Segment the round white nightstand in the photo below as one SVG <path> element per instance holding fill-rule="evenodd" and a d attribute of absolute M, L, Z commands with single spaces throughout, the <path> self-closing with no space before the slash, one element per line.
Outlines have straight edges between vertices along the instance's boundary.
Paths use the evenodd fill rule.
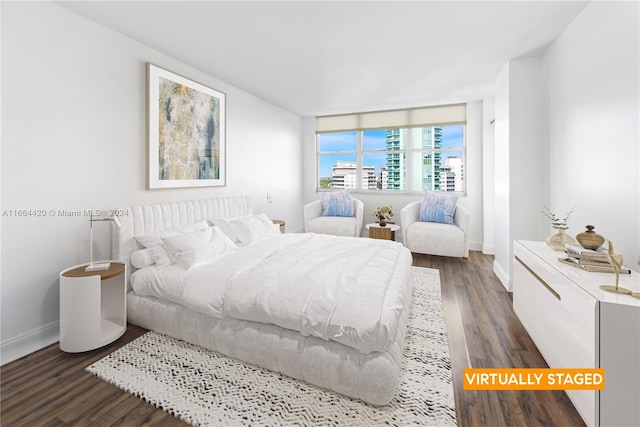
<path fill-rule="evenodd" d="M 107 270 L 97 271 L 85 271 L 86 264 L 75 266 L 60 272 L 60 350 L 67 352 L 80 352 L 92 350 L 111 343 L 124 334 L 126 330 L 126 264 L 119 261 L 110 261 L 111 265 Z"/>
<path fill-rule="evenodd" d="M 370 238 L 390 240 L 395 240 L 395 232 L 400 229 L 399 225 L 388 223 L 383 227 L 378 223 L 369 223 L 364 226 L 369 230 L 369 236 Z"/>

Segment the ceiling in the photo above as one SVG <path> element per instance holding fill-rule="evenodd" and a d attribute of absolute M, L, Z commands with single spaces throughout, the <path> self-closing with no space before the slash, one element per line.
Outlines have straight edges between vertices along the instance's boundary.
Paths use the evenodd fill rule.
<path fill-rule="evenodd" d="M 492 84 L 509 59 L 541 54 L 567 27 L 589 2 L 557 1 L 324 1 L 320 2 L 306 1 L 61 1 L 61 5 L 206 73 L 300 116 L 306 116 L 451 103 L 476 99 L 492 94 Z"/>

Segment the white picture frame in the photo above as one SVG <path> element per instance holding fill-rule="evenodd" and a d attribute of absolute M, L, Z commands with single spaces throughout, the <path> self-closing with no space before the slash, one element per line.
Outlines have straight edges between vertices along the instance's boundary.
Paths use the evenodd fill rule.
<path fill-rule="evenodd" d="M 148 148 L 148 189 L 222 186 L 226 186 L 226 94 L 159 67 L 147 62 L 147 106 Z"/>

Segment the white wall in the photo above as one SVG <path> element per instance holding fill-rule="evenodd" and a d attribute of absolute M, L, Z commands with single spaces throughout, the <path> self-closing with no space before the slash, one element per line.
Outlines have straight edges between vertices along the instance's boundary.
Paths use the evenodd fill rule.
<path fill-rule="evenodd" d="M 506 289 L 511 290 L 512 241 L 517 239 L 530 240 L 540 240 L 544 237 L 542 209 L 544 190 L 541 180 L 549 172 L 542 156 L 543 150 L 542 78 L 539 57 L 514 60 L 510 61 L 499 79 L 496 101 L 496 110 L 500 112 L 496 120 L 495 164 L 496 172 L 496 217 L 495 227 L 500 240 L 496 242 L 496 254 L 494 270 Z"/>
<path fill-rule="evenodd" d="M 269 216 L 286 220 L 288 230 L 302 228 L 301 118 L 265 102 L 251 95 L 49 2 L 2 2 L 2 177 L 1 188 L 3 213 L 21 209 L 43 210 L 44 217 L 6 215 L 2 216 L 1 305 L 2 364 L 55 341 L 58 336 L 58 274 L 63 268 L 87 261 L 89 230 L 86 218 L 54 216 L 49 211 L 87 209 L 107 209 L 131 205 L 242 194 L 252 196 L 255 211 L 266 211 L 266 192 L 275 197 L 268 209 Z M 227 187 L 146 191 L 146 130 L 145 65 L 148 61 L 226 93 L 227 99 Z M 96 258 L 109 258 L 108 224 L 96 224 Z"/>
<path fill-rule="evenodd" d="M 640 92 L 638 2 L 592 2 L 541 57 L 517 59 L 509 62 L 496 81 L 495 102 L 496 121 L 495 132 L 495 259 L 494 270 L 506 288 L 510 289 L 511 263 L 511 242 L 516 239 L 543 240 L 553 233 L 549 223 L 540 212 L 545 206 L 560 214 L 566 213 L 575 205 L 568 233 L 575 236 L 588 224 L 595 225 L 598 232 L 613 241 L 616 252 L 622 254 L 628 266 L 634 268 L 640 254 L 640 204 L 639 145 Z"/>
<path fill-rule="evenodd" d="M 471 215 L 471 235 L 470 249 L 482 251 L 483 243 L 483 224 L 482 197 L 483 175 L 482 171 L 483 129 L 483 112 L 482 101 L 473 100 L 468 102 L 466 135 L 467 153 L 466 163 L 467 195 L 460 197 L 458 203 L 468 209 Z M 304 118 L 303 123 L 303 136 L 304 202 L 307 203 L 319 199 L 319 195 L 316 190 L 316 173 L 315 118 Z M 376 207 L 382 205 L 391 205 L 395 213 L 393 221 L 399 224 L 400 220 L 400 210 L 409 203 L 423 198 L 418 194 L 413 195 L 385 193 L 354 193 L 353 196 L 363 201 L 364 205 L 364 223 L 374 222 L 375 218 L 370 214 Z M 397 241 L 402 241 L 401 233 L 397 232 L 395 237 Z M 363 237 L 369 232 L 363 227 Z M 427 99 L 423 105 L 431 105 Z"/>
<path fill-rule="evenodd" d="M 625 265 L 636 269 L 640 250 L 640 122 L 639 95 L 640 65 L 639 2 L 591 2 L 545 54 L 543 58 L 548 95 L 550 184 L 549 189 L 549 200 L 552 210 L 567 210 L 575 204 L 575 211 L 569 222 L 569 234 L 574 236 L 584 230 L 585 225 L 592 224 L 597 232 L 613 242 L 615 251 L 623 255 Z"/>
<path fill-rule="evenodd" d="M 483 241 L 482 252 L 486 254 L 495 254 L 495 225 L 494 221 L 495 213 L 495 103 L 494 98 L 484 98 L 482 104 L 483 111 L 482 116 L 482 191 L 483 231 Z"/>
<path fill-rule="evenodd" d="M 496 80 L 494 101 L 495 119 L 494 163 L 495 167 L 494 174 L 494 216 L 494 238 L 495 248 L 494 271 L 506 289 L 510 288 L 511 239 L 510 214 L 510 153 L 509 134 L 510 130 L 509 117 L 510 88 L 509 81 L 509 64 L 507 64 Z"/>

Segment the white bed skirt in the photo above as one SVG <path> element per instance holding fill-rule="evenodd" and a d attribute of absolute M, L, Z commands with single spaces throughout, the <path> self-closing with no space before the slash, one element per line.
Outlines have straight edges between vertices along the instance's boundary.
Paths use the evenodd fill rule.
<path fill-rule="evenodd" d="M 377 406 L 389 404 L 394 395 L 398 382 L 404 346 L 409 305 L 403 311 L 395 341 L 387 351 L 365 354 L 339 343 L 314 337 L 305 337 L 298 332 L 271 325 L 228 318 L 220 320 L 191 311 L 180 305 L 151 297 L 141 297 L 130 291 L 127 302 L 129 322 L 241 360 L 363 401 Z"/>

